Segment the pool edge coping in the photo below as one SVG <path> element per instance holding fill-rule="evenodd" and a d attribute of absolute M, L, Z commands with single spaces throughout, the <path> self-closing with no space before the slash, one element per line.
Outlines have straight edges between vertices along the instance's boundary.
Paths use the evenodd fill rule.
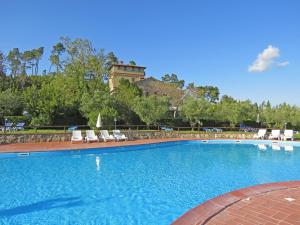
<path fill-rule="evenodd" d="M 199 141 L 208 144 L 218 144 L 218 142 L 221 144 L 230 144 L 234 143 L 239 144 L 271 144 L 275 143 L 282 144 L 291 144 L 294 146 L 300 146 L 300 141 L 282 141 L 250 139 L 206 139 L 200 138 L 202 139 L 196 138 L 171 138 L 169 139 L 153 139 L 137 140 L 122 142 L 112 142 L 115 144 L 109 145 L 91 145 L 96 143 L 82 143 L 72 144 L 71 143 L 72 147 L 68 146 L 64 146 L 64 144 L 71 144 L 68 142 L 56 142 L 53 144 L 62 145 L 58 147 L 53 147 L 41 148 L 45 146 L 45 142 L 33 143 L 7 144 L 2 146 L 0 145 L 0 155 L 5 154 L 35 153 L 59 152 L 68 151 L 81 151 L 97 149 L 108 149 L 122 147 L 130 147 L 146 145 L 156 144 L 177 142 L 184 141 Z M 17 147 L 17 149 L 11 149 L 3 151 L 1 147 L 7 146 L 11 146 L 14 145 L 27 146 L 33 145 L 41 147 L 37 149 L 22 149 L 21 147 Z M 108 144 L 111 142 L 98 142 L 98 144 Z M 49 143 L 50 147 L 53 143 Z M 76 146 L 79 144 L 81 146 Z"/>
<path fill-rule="evenodd" d="M 236 203 L 246 198 L 252 197 L 274 191 L 300 187 L 300 180 L 296 180 L 294 181 L 280 182 L 268 183 L 257 185 L 247 187 L 235 190 L 218 196 L 208 200 L 186 212 L 172 223 L 172 225 L 204 225 L 215 216 L 220 213 L 227 208 Z"/>

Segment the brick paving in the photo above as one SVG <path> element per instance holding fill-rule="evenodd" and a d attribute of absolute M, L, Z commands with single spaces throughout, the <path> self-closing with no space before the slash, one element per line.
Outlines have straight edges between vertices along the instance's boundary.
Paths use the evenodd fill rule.
<path fill-rule="evenodd" d="M 166 142 L 184 140 L 196 140 L 194 139 L 171 138 L 167 139 L 148 139 L 131 141 L 109 142 L 103 142 L 85 143 L 79 142 L 75 143 L 67 142 L 51 142 L 29 143 L 6 144 L 0 145 L 0 153 L 9 152 L 23 152 L 46 151 L 65 150 L 78 149 L 101 148 L 113 147 L 122 146 L 138 145 L 154 143 Z"/>
<path fill-rule="evenodd" d="M 175 221 L 172 225 L 253 225 L 300 225 L 300 181 L 292 181 L 290 182 L 285 182 L 266 184 L 246 188 L 238 190 L 219 196 L 204 203 L 191 210 Z"/>
<path fill-rule="evenodd" d="M 220 225 L 229 224 L 233 225 L 244 224 L 257 224 L 268 225 L 283 224 L 281 225 L 300 224 L 300 187 L 295 188 L 273 191 L 253 197 L 249 197 L 238 202 L 227 208 L 215 216 L 206 223 L 208 225 Z"/>

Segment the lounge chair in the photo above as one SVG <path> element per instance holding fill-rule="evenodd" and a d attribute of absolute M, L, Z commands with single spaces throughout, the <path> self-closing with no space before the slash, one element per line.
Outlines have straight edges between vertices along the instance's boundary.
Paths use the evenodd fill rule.
<path fill-rule="evenodd" d="M 100 139 L 101 137 L 104 141 L 104 142 L 116 140 L 115 139 L 113 135 L 109 135 L 109 132 L 106 130 L 100 130 Z"/>
<path fill-rule="evenodd" d="M 285 130 L 283 136 L 282 135 L 282 140 L 285 140 L 283 141 L 289 140 L 293 141 L 294 139 L 294 131 L 292 130 Z"/>
<path fill-rule="evenodd" d="M 269 139 L 275 139 L 279 140 L 280 138 L 280 130 L 272 130 L 270 136 L 269 134 Z"/>
<path fill-rule="evenodd" d="M 86 135 L 85 139 L 87 143 L 94 141 L 100 142 L 99 141 L 97 134 L 96 136 L 94 130 L 86 130 Z"/>
<path fill-rule="evenodd" d="M 173 128 L 165 127 L 161 127 L 161 130 L 166 131 L 173 131 Z"/>
<path fill-rule="evenodd" d="M 24 127 L 25 123 L 23 122 L 21 122 L 15 125 L 17 126 L 13 128 L 17 131 L 20 130 L 24 130 Z"/>
<path fill-rule="evenodd" d="M 258 139 L 264 139 L 266 134 L 266 129 L 259 129 L 258 133 L 256 134 L 254 134 L 253 138 Z"/>
<path fill-rule="evenodd" d="M 79 127 L 77 126 L 72 126 L 68 128 L 68 131 L 73 131 L 77 129 Z"/>
<path fill-rule="evenodd" d="M 83 136 L 82 138 L 81 130 L 74 130 L 76 131 L 72 131 L 71 143 L 78 141 L 83 141 Z"/>
<path fill-rule="evenodd" d="M 13 129 L 12 125 L 13 127 L 13 123 L 9 122 L 7 123 L 5 123 L 4 128 L 5 126 L 5 131 L 12 131 Z"/>
<path fill-rule="evenodd" d="M 213 129 L 207 128 L 203 128 L 203 131 L 208 132 L 213 132 Z"/>
<path fill-rule="evenodd" d="M 113 134 L 114 138 L 118 141 L 123 140 L 128 140 L 128 138 L 123 134 L 121 134 L 120 130 L 113 130 Z"/>
<path fill-rule="evenodd" d="M 224 131 L 220 128 L 212 128 L 213 132 L 215 132 L 220 133 Z"/>

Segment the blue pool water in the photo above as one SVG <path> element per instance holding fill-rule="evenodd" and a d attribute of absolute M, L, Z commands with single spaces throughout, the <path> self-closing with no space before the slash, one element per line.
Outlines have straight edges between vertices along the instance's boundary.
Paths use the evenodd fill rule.
<path fill-rule="evenodd" d="M 217 142 L 203 143 L 199 141 L 183 141 L 177 142 L 98 150 L 70 151 L 51 153 L 35 153 L 28 156 L 18 156 L 10 154 L 0 156 L 0 224 L 56 225 L 60 224 L 89 225 L 110 224 L 114 225 L 127 224 L 169 224 L 185 212 L 206 200 L 226 192 L 246 186 L 270 182 L 300 179 L 300 147 L 294 147 L 293 151 L 288 152 L 283 149 L 275 151 L 268 147 L 263 151 L 253 144 L 241 144 L 230 142 Z"/>

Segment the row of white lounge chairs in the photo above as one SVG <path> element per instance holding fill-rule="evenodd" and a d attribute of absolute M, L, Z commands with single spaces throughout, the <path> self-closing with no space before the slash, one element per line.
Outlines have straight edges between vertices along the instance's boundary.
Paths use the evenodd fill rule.
<path fill-rule="evenodd" d="M 104 142 L 111 141 L 123 141 L 128 140 L 128 138 L 118 130 L 113 130 L 113 134 L 112 135 L 106 130 L 100 130 L 100 132 L 99 136 L 96 135 L 94 130 L 86 130 L 86 136 L 83 138 L 81 130 L 74 130 L 73 132 L 72 130 L 72 135 L 71 142 L 81 142 L 86 141 L 87 143 L 92 142 L 103 140 Z"/>
<path fill-rule="evenodd" d="M 294 131 L 292 130 L 284 130 L 283 134 L 281 134 L 281 130 L 272 130 L 270 135 L 268 137 L 267 134 L 267 130 L 265 129 L 259 129 L 258 133 L 253 136 L 253 138 L 258 139 L 265 139 L 267 138 L 271 140 L 274 139 L 287 141 L 288 140 L 294 140 Z"/>

